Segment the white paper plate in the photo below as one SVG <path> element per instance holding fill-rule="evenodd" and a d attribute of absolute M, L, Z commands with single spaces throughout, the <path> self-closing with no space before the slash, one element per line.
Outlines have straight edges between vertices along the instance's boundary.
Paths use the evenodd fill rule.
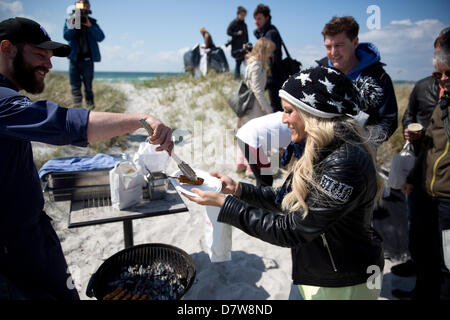
<path fill-rule="evenodd" d="M 177 191 L 181 192 L 194 197 L 198 197 L 198 195 L 191 190 L 195 188 L 204 191 L 211 191 L 220 192 L 222 187 L 221 181 L 217 178 L 212 176 L 207 172 L 200 170 L 194 169 L 195 173 L 196 173 L 197 177 L 200 177 L 204 179 L 204 183 L 201 185 L 194 185 L 186 183 L 180 183 L 178 179 L 170 178 L 169 179 L 174 186 Z M 170 175 L 177 177 L 183 173 L 179 170 Z"/>

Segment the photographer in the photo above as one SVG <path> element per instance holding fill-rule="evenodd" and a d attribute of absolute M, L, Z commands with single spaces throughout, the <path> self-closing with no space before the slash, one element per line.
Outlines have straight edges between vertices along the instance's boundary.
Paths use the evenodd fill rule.
<path fill-rule="evenodd" d="M 232 37 L 231 41 L 231 54 L 236 61 L 235 72 L 235 79 L 240 79 L 241 77 L 240 67 L 245 58 L 245 51 L 242 55 L 242 50 L 249 41 L 248 37 L 248 33 L 247 26 L 245 22 L 245 18 L 247 13 L 246 9 L 239 5 L 237 13 L 237 18 L 232 21 L 228 27 L 227 34 Z"/>
<path fill-rule="evenodd" d="M 103 32 L 98 25 L 96 20 L 88 15 L 92 13 L 90 9 L 90 4 L 88 0 L 80 0 L 75 3 L 75 9 L 67 20 L 64 26 L 64 38 L 68 41 L 71 48 L 71 52 L 69 56 L 70 64 L 69 71 L 73 102 L 75 106 L 81 106 L 82 102 L 81 81 L 84 85 L 86 107 L 87 106 L 90 110 L 95 108 L 92 86 L 94 75 L 94 62 L 100 62 L 101 58 L 98 43 L 104 40 L 105 37 Z"/>

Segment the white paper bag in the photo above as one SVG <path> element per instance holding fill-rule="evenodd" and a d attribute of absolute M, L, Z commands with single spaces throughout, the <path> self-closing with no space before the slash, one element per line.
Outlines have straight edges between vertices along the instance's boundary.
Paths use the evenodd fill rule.
<path fill-rule="evenodd" d="M 210 258 L 211 262 L 222 262 L 231 260 L 232 234 L 232 228 L 230 225 L 218 222 L 217 219 L 220 211 L 219 207 L 206 206 L 205 223 L 205 241 L 207 246 L 208 254 Z"/>
<path fill-rule="evenodd" d="M 137 169 L 142 175 L 144 177 L 147 173 L 146 167 L 152 172 L 164 172 L 166 171 L 169 159 L 169 154 L 165 151 L 156 151 L 157 146 L 149 143 L 148 139 L 144 142 L 140 143 L 138 151 L 134 154 L 133 161 Z M 143 178 L 143 184 L 147 183 Z"/>
<path fill-rule="evenodd" d="M 142 175 L 138 171 L 134 164 L 130 161 L 117 162 L 115 166 L 109 173 L 112 207 L 121 210 L 140 203 L 142 199 Z"/>
<path fill-rule="evenodd" d="M 442 243 L 444 262 L 446 267 L 450 270 L 450 230 L 448 229 L 442 231 L 442 239 L 443 243 Z"/>
<path fill-rule="evenodd" d="M 395 154 L 392 158 L 391 167 L 389 173 L 388 182 L 388 186 L 393 189 L 400 189 L 402 185 L 406 182 L 406 178 L 414 166 L 416 158 L 413 151 L 412 146 L 408 141 L 404 146 L 402 150 L 399 154 Z"/>

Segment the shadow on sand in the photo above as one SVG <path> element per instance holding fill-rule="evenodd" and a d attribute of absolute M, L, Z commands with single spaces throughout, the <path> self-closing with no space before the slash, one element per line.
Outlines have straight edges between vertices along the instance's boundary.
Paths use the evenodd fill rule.
<path fill-rule="evenodd" d="M 265 300 L 271 295 L 262 287 L 256 284 L 261 278 L 263 272 L 269 269 L 279 267 L 274 260 L 264 259 L 256 255 L 246 253 L 242 251 L 232 251 L 232 261 L 216 263 L 211 263 L 207 253 L 202 252 L 191 254 L 195 264 L 197 273 L 195 282 L 189 291 L 184 297 L 185 300 Z"/>

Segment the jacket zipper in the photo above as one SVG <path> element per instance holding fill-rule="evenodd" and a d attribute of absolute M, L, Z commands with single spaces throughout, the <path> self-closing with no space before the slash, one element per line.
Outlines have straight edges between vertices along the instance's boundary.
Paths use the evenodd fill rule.
<path fill-rule="evenodd" d="M 321 235 L 323 242 L 324 245 L 328 252 L 332 265 L 334 272 L 338 272 L 338 271 L 335 264 L 333 257 L 331 253 L 331 251 L 324 233 L 321 234 Z"/>
<path fill-rule="evenodd" d="M 434 192 L 434 183 L 435 185 L 437 167 L 439 163 L 445 156 L 448 153 L 449 149 L 449 142 L 447 141 L 445 150 L 438 158 L 435 162 L 433 166 L 432 179 L 431 183 L 430 184 L 430 190 L 432 194 L 433 198 L 434 197 L 436 196 Z"/>

